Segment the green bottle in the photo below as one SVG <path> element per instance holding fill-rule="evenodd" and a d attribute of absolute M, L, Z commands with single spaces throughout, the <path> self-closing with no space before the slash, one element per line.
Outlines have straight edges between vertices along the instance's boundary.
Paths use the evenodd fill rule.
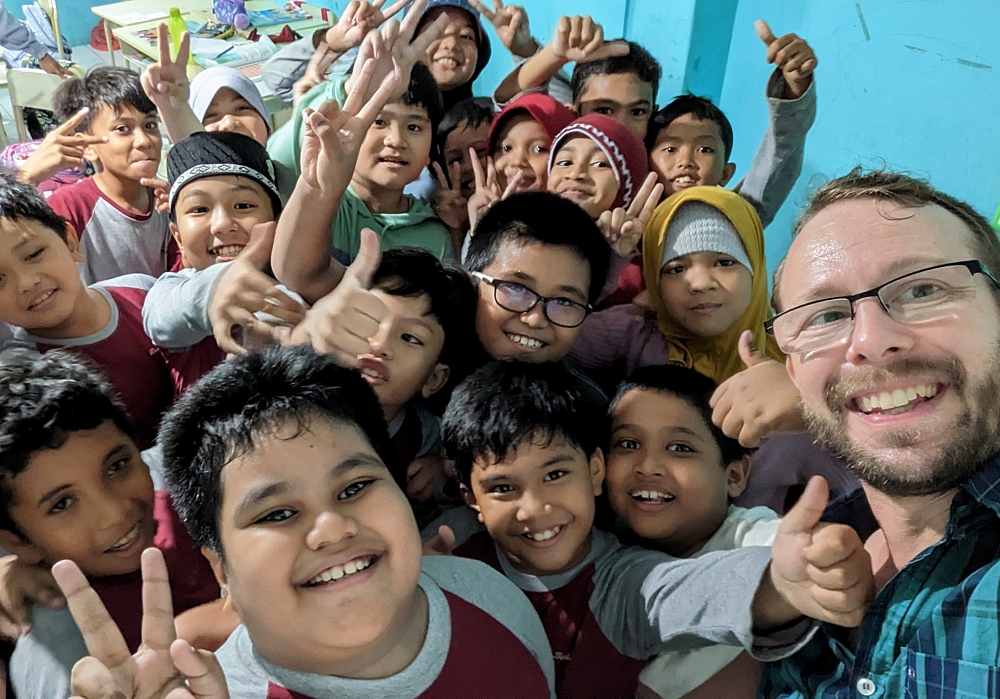
<path fill-rule="evenodd" d="M 176 60 L 182 39 L 183 33 L 187 31 L 187 25 L 181 14 L 180 9 L 175 7 L 169 9 L 169 16 L 167 24 L 171 42 L 171 57 Z"/>

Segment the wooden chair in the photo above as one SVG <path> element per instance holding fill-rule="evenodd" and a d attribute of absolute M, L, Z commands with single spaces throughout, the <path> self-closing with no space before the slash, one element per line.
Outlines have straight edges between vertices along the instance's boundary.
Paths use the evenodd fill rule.
<path fill-rule="evenodd" d="M 26 107 L 49 110 L 53 110 L 53 99 L 56 91 L 62 82 L 61 78 L 38 69 L 13 68 L 7 70 L 8 89 L 19 141 L 24 142 L 30 139 L 24 119 L 23 110 Z"/>

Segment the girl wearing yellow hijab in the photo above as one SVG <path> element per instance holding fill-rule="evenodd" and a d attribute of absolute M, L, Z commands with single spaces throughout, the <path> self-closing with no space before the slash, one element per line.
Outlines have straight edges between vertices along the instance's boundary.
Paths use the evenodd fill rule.
<path fill-rule="evenodd" d="M 616 306 L 588 316 L 569 354 L 583 369 L 598 373 L 610 370 L 613 377 L 627 374 L 642 366 L 676 362 L 695 369 L 720 384 L 745 368 L 738 351 L 739 336 L 746 330 L 752 331 L 757 350 L 781 362 L 784 358 L 762 326 L 769 313 L 762 225 L 752 205 L 735 192 L 716 186 L 697 186 L 680 191 L 658 205 L 643 234 L 643 269 L 652 310 L 632 305 Z"/>
<path fill-rule="evenodd" d="M 645 228 L 643 239 L 643 266 L 645 282 L 658 329 L 667 342 L 669 361 L 691 367 L 720 383 L 745 368 L 737 349 L 740 336 L 746 329 L 752 332 L 756 349 L 777 361 L 785 361 L 773 338 L 765 334 L 762 323 L 771 315 L 767 292 L 768 287 L 762 225 L 754 207 L 737 193 L 720 187 L 699 186 L 682 190 L 659 205 Z"/>

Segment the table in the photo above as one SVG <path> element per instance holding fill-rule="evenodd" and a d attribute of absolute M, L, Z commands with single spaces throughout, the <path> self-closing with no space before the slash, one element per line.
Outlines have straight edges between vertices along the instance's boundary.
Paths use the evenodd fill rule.
<path fill-rule="evenodd" d="M 209 19 L 214 19 L 211 0 L 126 0 L 128 1 L 92 7 L 92 11 L 102 19 L 109 50 L 109 57 L 112 65 L 116 65 L 112 39 L 117 38 L 122 45 L 123 58 L 128 62 L 129 58 L 126 53 L 126 45 L 134 51 L 133 56 L 140 59 L 145 58 L 154 61 L 158 58 L 157 48 L 149 42 L 135 36 L 135 32 L 145 29 L 155 29 L 158 24 L 166 21 L 170 7 L 177 7 L 185 18 L 203 23 Z M 303 3 L 302 8 L 311 15 L 311 19 L 288 23 L 293 30 L 304 36 L 308 33 L 330 25 L 329 21 L 323 19 L 323 8 Z M 273 9 L 279 5 L 273 0 L 250 0 L 245 4 L 249 10 Z M 262 28 L 263 33 L 280 31 L 282 25 Z"/>

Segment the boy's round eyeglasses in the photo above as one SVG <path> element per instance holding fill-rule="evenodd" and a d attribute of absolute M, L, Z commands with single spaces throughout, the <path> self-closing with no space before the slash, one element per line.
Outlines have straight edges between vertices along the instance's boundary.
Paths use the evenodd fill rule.
<path fill-rule="evenodd" d="M 765 331 L 774 336 L 780 349 L 787 354 L 801 353 L 824 349 L 848 337 L 853 330 L 856 302 L 874 296 L 888 315 L 900 323 L 917 323 L 939 319 L 963 311 L 976 296 L 975 274 L 983 274 L 996 285 L 1000 286 L 995 276 L 978 259 L 937 265 L 906 274 L 867 291 L 848 296 L 825 299 L 801 305 L 778 314 L 765 322 Z"/>
<path fill-rule="evenodd" d="M 503 309 L 516 313 L 525 313 L 531 310 L 541 301 L 545 318 L 554 325 L 568 328 L 579 327 L 593 309 L 589 304 L 585 305 L 563 297 L 543 297 L 521 283 L 500 280 L 478 272 L 473 272 L 472 276 L 493 286 L 495 302 Z"/>

